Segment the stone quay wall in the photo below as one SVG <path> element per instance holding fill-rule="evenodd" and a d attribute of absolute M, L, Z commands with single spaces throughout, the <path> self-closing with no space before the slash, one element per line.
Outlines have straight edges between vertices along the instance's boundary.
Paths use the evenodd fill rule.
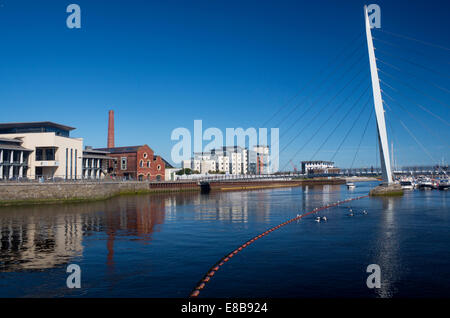
<path fill-rule="evenodd" d="M 0 205 L 27 203 L 37 203 L 73 201 L 99 200 L 122 194 L 130 194 L 149 193 L 149 182 L 130 182 L 69 182 L 47 183 L 8 183 L 0 184 Z"/>

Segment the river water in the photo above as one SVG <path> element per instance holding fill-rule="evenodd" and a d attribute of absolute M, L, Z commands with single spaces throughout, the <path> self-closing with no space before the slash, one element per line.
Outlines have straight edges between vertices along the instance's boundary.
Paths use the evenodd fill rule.
<path fill-rule="evenodd" d="M 189 193 L 123 196 L 100 202 L 0 208 L 0 297 L 187 297 L 198 281 L 216 261 L 256 235 L 295 216 L 332 202 L 366 194 L 375 183 L 357 183 L 356 189 L 350 191 L 343 185 L 286 188 L 249 191 L 217 192 L 207 194 Z M 448 191 L 416 191 L 408 192 L 401 198 L 366 198 L 321 212 L 320 216 L 327 216 L 328 221 L 317 223 L 312 215 L 283 227 L 260 239 L 227 262 L 216 274 L 202 291 L 199 297 L 450 297 L 450 212 Z M 381 271 L 381 288 L 369 289 L 366 284 L 368 264 L 379 264 Z M 68 264 L 78 264 L 81 270 L 81 288 L 69 289 L 66 285 Z M 354 215 L 349 217 L 349 208 L 353 209 Z"/>

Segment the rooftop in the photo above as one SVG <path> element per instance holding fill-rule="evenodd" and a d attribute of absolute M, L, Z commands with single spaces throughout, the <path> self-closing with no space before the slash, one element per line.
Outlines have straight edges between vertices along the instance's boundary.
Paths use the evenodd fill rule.
<path fill-rule="evenodd" d="M 66 131 L 70 131 L 75 129 L 76 128 L 72 127 L 52 122 L 48 121 L 42 121 L 40 122 L 30 122 L 8 123 L 0 123 L 0 130 L 12 129 L 17 128 L 36 128 L 51 127 L 60 129 Z"/>
<path fill-rule="evenodd" d="M 137 152 L 140 147 L 142 147 L 142 145 L 137 145 L 139 146 L 129 146 L 123 147 L 105 148 L 97 148 L 93 150 L 100 151 L 105 151 L 112 154 L 117 153 L 118 153 Z"/>

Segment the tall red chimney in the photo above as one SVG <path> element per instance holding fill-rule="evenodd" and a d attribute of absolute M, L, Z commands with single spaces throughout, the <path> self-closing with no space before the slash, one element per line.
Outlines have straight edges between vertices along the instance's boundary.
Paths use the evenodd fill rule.
<path fill-rule="evenodd" d="M 114 148 L 114 111 L 110 109 L 109 114 L 108 127 L 107 146 L 109 148 Z"/>

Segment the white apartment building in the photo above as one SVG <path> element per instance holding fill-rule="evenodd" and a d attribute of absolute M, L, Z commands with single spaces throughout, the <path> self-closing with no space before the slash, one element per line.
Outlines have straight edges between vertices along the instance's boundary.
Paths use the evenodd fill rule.
<path fill-rule="evenodd" d="M 50 122 L 27 122 L 25 123 L 8 123 L 0 124 L 0 138 L 10 138 L 22 141 L 21 146 L 32 151 L 28 157 L 28 168 L 24 177 L 31 179 L 42 177 L 47 178 L 78 179 L 82 177 L 83 138 L 71 138 L 69 132 L 75 128 L 62 125 Z"/>
<path fill-rule="evenodd" d="M 182 167 L 184 169 L 189 168 L 198 171 L 203 174 L 213 171 L 218 172 L 222 172 L 230 174 L 248 174 L 248 150 L 245 148 L 234 146 L 236 147 L 225 147 L 218 149 L 214 149 L 209 152 L 194 153 L 194 157 L 189 160 L 182 160 Z"/>
<path fill-rule="evenodd" d="M 219 171 L 224 172 L 229 174 L 230 172 L 230 157 L 221 155 L 216 155 L 216 169 Z"/>

